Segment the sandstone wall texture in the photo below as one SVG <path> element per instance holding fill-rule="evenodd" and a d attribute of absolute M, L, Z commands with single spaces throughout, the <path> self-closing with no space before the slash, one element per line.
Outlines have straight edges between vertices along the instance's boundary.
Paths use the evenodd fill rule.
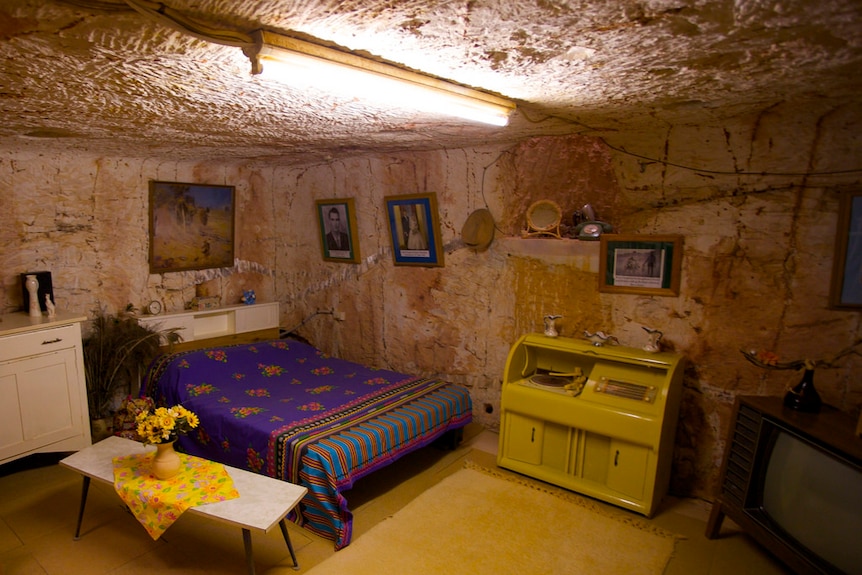
<path fill-rule="evenodd" d="M 159 299 L 167 311 L 180 311 L 198 293 L 220 296 L 223 303 L 237 303 L 244 289 L 256 289 L 258 300 L 281 302 L 281 323 L 328 352 L 368 364 L 450 379 L 471 388 L 477 421 L 492 429 L 499 427 L 500 380 L 509 346 L 523 333 L 541 330 L 543 314 L 561 314 L 561 335 L 579 337 L 584 330 L 612 332 L 625 344 L 639 347 L 646 343 L 643 325 L 663 330 L 665 343 L 688 358 L 683 406 L 678 430 L 673 488 L 678 493 L 711 497 L 734 396 L 745 393 L 780 395 L 801 376 L 796 372 L 762 370 L 745 362 L 739 349 L 770 349 L 785 359 L 827 359 L 860 338 L 859 312 L 828 309 L 828 297 L 840 193 L 858 188 L 860 172 L 844 172 L 856 162 L 861 114 L 853 110 L 814 111 L 804 118 L 778 106 L 757 117 L 740 118 L 736 125 L 675 125 L 596 138 L 576 136 L 529 139 L 517 145 L 391 155 L 375 154 L 310 165 L 288 166 L 271 163 L 182 162 L 166 158 L 116 158 L 65 153 L 0 150 L 0 228 L 0 309 L 7 313 L 22 308 L 19 272 L 51 270 L 58 307 L 88 312 L 101 307 L 113 311 Z M 588 202 L 622 233 L 684 235 L 682 285 L 679 297 L 653 297 L 598 292 L 598 242 L 520 239 L 526 208 L 539 198 L 558 201 L 567 217 Z M 235 185 L 237 194 L 236 262 L 232 268 L 151 275 L 148 269 L 148 182 L 152 180 Z M 445 266 L 435 268 L 394 266 L 384 198 L 390 194 L 437 193 Z M 322 260 L 314 200 L 355 197 L 361 264 L 330 263 Z M 850 356 L 834 367 L 817 370 L 815 381 L 824 401 L 856 415 L 862 402 L 858 356 Z M 469 213 L 488 206 L 497 221 L 496 240 L 487 251 L 477 253 L 460 243 L 460 229 Z M 347 314 L 344 322 L 316 312 L 335 309 Z"/>

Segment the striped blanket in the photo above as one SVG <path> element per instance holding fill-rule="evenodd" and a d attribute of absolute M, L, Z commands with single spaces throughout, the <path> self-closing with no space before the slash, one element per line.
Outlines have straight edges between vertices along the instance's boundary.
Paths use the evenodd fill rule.
<path fill-rule="evenodd" d="M 265 342 L 166 354 L 153 362 L 141 391 L 161 405 L 182 404 L 197 414 L 202 422 L 196 431 L 177 442 L 188 453 L 306 486 L 309 491 L 294 518 L 305 527 L 334 541 L 336 550 L 350 544 L 353 517 L 343 494 L 356 480 L 437 439 L 447 431 L 459 429 L 471 421 L 472 404 L 467 389 L 435 379 L 418 378 L 391 371 L 374 369 L 328 356 L 309 345 L 294 341 L 276 340 Z"/>

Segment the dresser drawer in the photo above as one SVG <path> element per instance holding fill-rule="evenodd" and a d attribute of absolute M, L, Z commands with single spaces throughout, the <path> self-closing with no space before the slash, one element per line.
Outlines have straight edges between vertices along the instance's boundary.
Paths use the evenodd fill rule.
<path fill-rule="evenodd" d="M 73 347 L 80 345 L 81 339 L 79 323 L 7 336 L 0 338 L 0 362 L 7 361 Z"/>

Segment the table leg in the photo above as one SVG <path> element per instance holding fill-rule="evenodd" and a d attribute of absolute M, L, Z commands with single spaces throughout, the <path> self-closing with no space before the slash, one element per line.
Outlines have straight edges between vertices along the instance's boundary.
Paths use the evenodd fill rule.
<path fill-rule="evenodd" d="M 292 545 L 284 518 L 283 517 L 279 524 L 284 538 L 290 553 L 292 559 L 294 564 L 293 569 L 298 571 L 299 567 L 298 562 Z"/>
<path fill-rule="evenodd" d="M 82 492 L 75 534 L 73 539 L 77 541 L 80 537 L 80 533 L 84 511 L 88 493 L 88 489 L 90 484 L 90 476 L 83 476 Z"/>
<path fill-rule="evenodd" d="M 248 571 L 249 575 L 255 575 L 255 570 L 254 566 L 252 544 L 250 531 L 248 529 L 242 528 L 243 535 L 243 539 L 245 550 L 247 566 Z"/>

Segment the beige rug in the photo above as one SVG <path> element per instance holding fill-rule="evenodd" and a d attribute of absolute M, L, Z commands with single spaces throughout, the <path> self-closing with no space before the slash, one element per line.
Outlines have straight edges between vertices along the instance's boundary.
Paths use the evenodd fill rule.
<path fill-rule="evenodd" d="M 674 550 L 676 537 L 627 512 L 610 511 L 589 499 L 502 471 L 484 469 L 468 463 L 467 467 L 446 478 L 419 496 L 398 512 L 356 539 L 347 547 L 308 571 L 308 575 L 449 574 L 523 574 L 610 575 L 661 574 Z"/>

